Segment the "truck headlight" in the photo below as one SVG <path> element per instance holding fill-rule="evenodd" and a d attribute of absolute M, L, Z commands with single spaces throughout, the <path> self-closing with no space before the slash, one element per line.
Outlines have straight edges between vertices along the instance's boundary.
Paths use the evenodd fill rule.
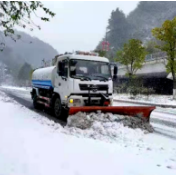
<path fill-rule="evenodd" d="M 73 103 L 73 99 L 71 99 L 70 98 L 69 103 Z"/>

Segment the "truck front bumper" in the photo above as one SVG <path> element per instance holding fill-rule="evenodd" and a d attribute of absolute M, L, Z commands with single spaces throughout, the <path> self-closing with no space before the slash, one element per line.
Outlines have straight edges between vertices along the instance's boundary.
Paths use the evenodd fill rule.
<path fill-rule="evenodd" d="M 104 95 L 102 95 L 99 97 L 95 97 L 91 95 L 89 96 L 91 97 L 85 97 L 78 95 L 74 95 L 70 96 L 67 100 L 67 106 L 70 107 L 88 106 L 105 106 L 112 105 L 113 101 L 112 94 L 111 96 L 107 96 L 103 94 Z"/>

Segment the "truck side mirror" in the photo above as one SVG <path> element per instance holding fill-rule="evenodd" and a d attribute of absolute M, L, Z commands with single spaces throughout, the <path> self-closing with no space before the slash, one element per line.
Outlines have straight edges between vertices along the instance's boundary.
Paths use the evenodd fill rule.
<path fill-rule="evenodd" d="M 114 71 L 113 80 L 116 80 L 117 79 L 118 67 L 116 66 L 114 66 L 114 70 L 112 71 Z"/>
<path fill-rule="evenodd" d="M 114 75 L 117 75 L 118 71 L 118 67 L 116 66 L 114 66 Z"/>

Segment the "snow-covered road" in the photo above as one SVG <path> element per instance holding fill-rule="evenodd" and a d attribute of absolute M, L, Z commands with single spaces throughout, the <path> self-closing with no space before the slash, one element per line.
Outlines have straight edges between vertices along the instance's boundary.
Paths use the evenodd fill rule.
<path fill-rule="evenodd" d="M 97 132 L 97 129 L 83 130 L 73 128 L 63 127 L 58 123 L 52 121 L 21 105 L 1 92 L 0 93 L 0 105 L 1 109 L 0 124 L 0 174 L 82 174 L 140 174 L 138 175 L 145 174 L 176 174 L 176 140 L 169 137 L 165 137 L 154 133 L 150 134 L 145 134 L 139 129 L 135 130 L 119 125 L 114 137 L 108 134 L 114 132 L 108 128 L 104 128 L 100 126 L 101 130 L 107 129 L 105 138 L 104 136 Z M 24 99 L 30 103 L 30 95 L 28 95 L 29 91 L 11 89 L 11 93 Z M 157 124 L 157 128 L 164 129 L 163 125 Z M 165 126 L 165 130 L 170 131 L 171 127 Z M 105 124 L 109 126 L 110 124 Z"/>
<path fill-rule="evenodd" d="M 151 115 L 151 123 L 155 129 L 155 133 L 159 134 L 157 135 L 162 135 L 168 138 L 171 138 L 176 140 L 176 109 L 172 108 L 163 108 L 157 107 L 156 110 L 153 111 Z M 4 91 L 10 95 L 8 96 L 10 96 L 23 105 L 30 109 L 34 110 L 32 104 L 31 96 L 30 94 L 31 88 L 27 88 L 23 87 L 22 88 L 9 86 L 2 86 L 0 89 Z M 138 105 L 139 104 L 134 104 L 118 102 L 114 101 L 113 105 L 115 106 L 140 106 Z M 51 119 L 62 124 L 65 124 L 57 119 L 56 119 L 52 116 L 51 116 L 47 113 L 42 113 L 44 112 L 36 111 L 40 114 L 46 116 Z M 139 105 L 141 106 L 145 106 L 143 105 Z"/>

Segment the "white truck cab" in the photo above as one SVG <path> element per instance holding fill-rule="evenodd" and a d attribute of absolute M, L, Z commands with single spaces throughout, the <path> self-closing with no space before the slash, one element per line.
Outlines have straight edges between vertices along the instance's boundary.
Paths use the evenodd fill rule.
<path fill-rule="evenodd" d="M 111 105 L 112 102 L 113 84 L 110 64 L 108 59 L 103 57 L 96 56 L 95 54 L 89 53 L 78 52 L 73 54 L 68 54 L 57 57 L 53 66 L 44 68 L 41 68 L 34 71 L 32 77 L 32 81 L 33 89 L 31 93 L 33 101 L 34 107 L 37 107 L 40 103 L 47 107 L 51 107 L 54 111 L 56 116 L 58 117 L 61 115 L 63 107 L 66 109 L 72 106 L 106 106 Z"/>

